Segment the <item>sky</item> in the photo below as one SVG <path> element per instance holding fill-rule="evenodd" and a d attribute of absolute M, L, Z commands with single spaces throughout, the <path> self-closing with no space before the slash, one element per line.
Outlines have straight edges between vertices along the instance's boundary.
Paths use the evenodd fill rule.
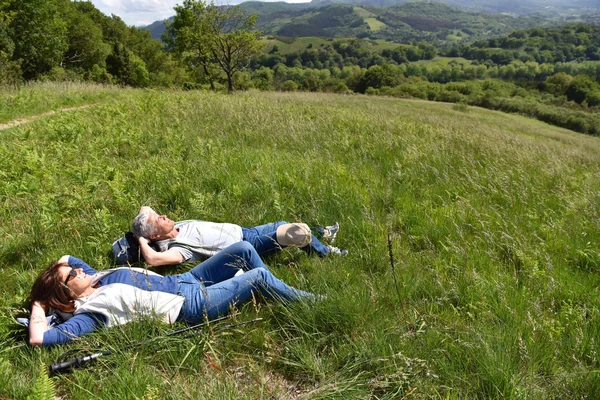
<path fill-rule="evenodd" d="M 137 26 L 148 25 L 156 21 L 169 18 L 175 14 L 173 7 L 177 4 L 181 4 L 184 0 L 91 0 L 95 7 L 108 16 L 114 14 L 120 17 L 126 24 Z M 236 4 L 245 0 L 216 0 L 216 4 Z M 294 3 L 304 2 L 310 0 L 287 0 L 287 2 Z"/>

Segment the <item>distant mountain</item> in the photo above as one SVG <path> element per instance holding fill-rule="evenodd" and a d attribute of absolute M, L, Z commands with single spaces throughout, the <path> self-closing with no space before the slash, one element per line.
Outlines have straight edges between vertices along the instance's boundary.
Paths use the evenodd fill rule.
<path fill-rule="evenodd" d="M 565 0 L 505 0 L 501 2 L 494 0 L 440 0 L 442 2 L 398 0 L 314 0 L 310 3 L 297 3 L 248 1 L 238 5 L 247 13 L 254 13 L 258 14 L 257 27 L 266 34 L 292 37 L 313 36 L 336 37 L 353 37 L 390 40 L 398 42 L 415 41 L 426 41 L 442 46 L 459 42 L 469 42 L 510 33 L 513 30 L 548 24 L 542 17 L 560 11 L 564 17 L 599 0 L 571 0 L 568 10 Z M 154 38 L 160 39 L 165 29 L 164 21 L 158 21 L 144 28 L 149 30 Z M 495 12 L 495 14 L 476 12 L 477 11 Z M 517 15 L 530 13 L 536 15 L 526 16 Z M 499 13 L 509 13 L 512 15 L 504 15 Z"/>
<path fill-rule="evenodd" d="M 166 28 L 166 26 L 165 21 L 168 21 L 169 23 L 173 21 L 174 17 L 171 17 L 167 20 L 163 21 L 164 20 L 158 21 L 156 21 L 149 25 L 148 26 L 140 27 L 140 29 L 144 29 L 149 30 L 153 38 L 160 40 L 161 40 L 162 35 Z"/>

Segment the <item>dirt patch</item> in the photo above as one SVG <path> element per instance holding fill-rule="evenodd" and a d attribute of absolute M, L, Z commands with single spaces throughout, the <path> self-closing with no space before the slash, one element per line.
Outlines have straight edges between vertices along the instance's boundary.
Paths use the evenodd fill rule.
<path fill-rule="evenodd" d="M 87 108 L 92 105 L 85 105 L 74 107 L 66 108 L 54 111 L 50 111 L 40 114 L 19 119 L 13 120 L 3 124 L 0 124 L 0 131 L 28 123 L 46 116 L 49 116 L 61 112 L 66 112 L 78 110 Z"/>

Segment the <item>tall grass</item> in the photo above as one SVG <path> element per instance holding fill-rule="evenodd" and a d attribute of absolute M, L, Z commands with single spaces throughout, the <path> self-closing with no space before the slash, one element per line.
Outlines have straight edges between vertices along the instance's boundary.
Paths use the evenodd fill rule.
<path fill-rule="evenodd" d="M 59 82 L 37 82 L 27 83 L 19 87 L 7 86 L 0 86 L 0 123 L 31 116 L 50 111 L 94 103 L 126 96 L 133 90 L 120 88 L 113 85 L 107 86 L 85 83 Z"/>
<path fill-rule="evenodd" d="M 436 398 L 595 398 L 600 392 L 598 356 L 599 327 L 598 315 L 600 144 L 598 138 L 575 134 L 519 117 L 473 108 L 467 113 L 454 110 L 451 105 L 367 97 L 314 94 L 244 93 L 233 95 L 147 91 L 130 94 L 92 108 L 55 115 L 4 132 L 0 156 L 0 261 L 4 295 L 0 301 L 0 396 L 22 398 L 33 392 L 29 382 L 40 381 L 38 364 L 49 364 L 67 349 L 86 350 L 116 346 L 169 330 L 148 320 L 90 335 L 70 345 L 51 349 L 30 349 L 12 318 L 24 307 L 30 286 L 40 269 L 63 254 L 77 255 L 99 269 L 110 267 L 110 243 L 127 229 L 141 204 L 148 204 L 176 219 L 196 218 L 252 225 L 280 219 L 325 224 L 338 220 L 342 228 L 336 244 L 351 250 L 346 258 L 310 258 L 298 251 L 288 251 L 266 260 L 276 275 L 297 287 L 328 295 L 318 304 L 298 304 L 287 308 L 258 299 L 240 308 L 239 321 L 259 314 L 267 321 L 230 331 L 207 331 L 199 337 L 167 340 L 107 357 L 90 369 L 54 379 L 56 395 L 71 398 L 401 398 L 409 395 Z M 398 285 L 394 284 L 387 246 L 390 233 Z M 181 267 L 162 269 L 167 274 L 186 269 Z"/>

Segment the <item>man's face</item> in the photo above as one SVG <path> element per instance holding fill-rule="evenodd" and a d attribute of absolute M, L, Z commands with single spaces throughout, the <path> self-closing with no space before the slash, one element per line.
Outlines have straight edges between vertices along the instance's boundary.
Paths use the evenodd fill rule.
<path fill-rule="evenodd" d="M 148 214 L 148 222 L 152 224 L 155 229 L 155 233 L 150 238 L 156 238 L 167 234 L 171 232 L 174 228 L 174 221 L 168 218 L 164 215 L 160 215 L 153 210 L 151 208 Z"/>

